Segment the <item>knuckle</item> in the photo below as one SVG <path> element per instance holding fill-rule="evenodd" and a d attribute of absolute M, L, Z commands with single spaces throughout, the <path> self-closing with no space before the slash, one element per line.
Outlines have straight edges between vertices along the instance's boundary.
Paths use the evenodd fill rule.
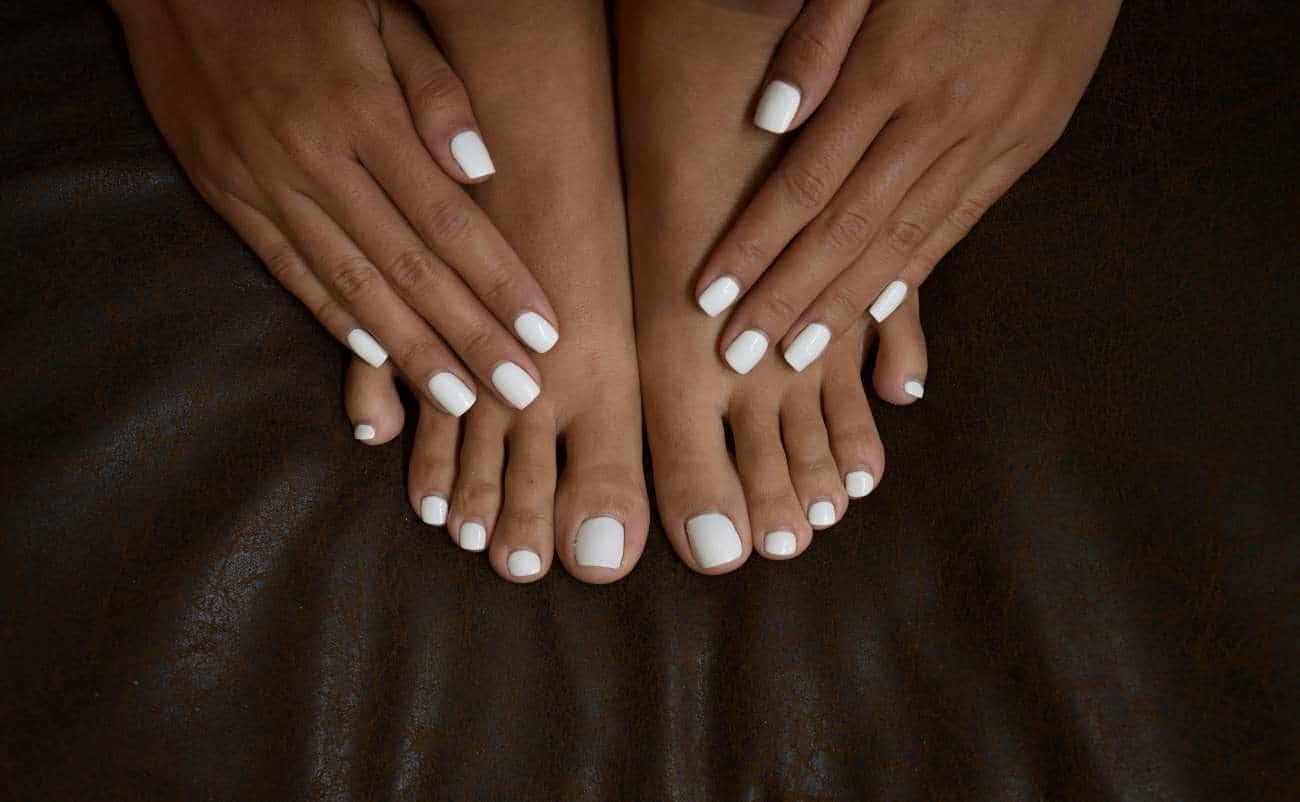
<path fill-rule="evenodd" d="M 503 268 L 499 269 L 491 269 L 487 275 L 480 284 L 480 291 L 476 294 L 485 305 L 494 306 L 503 298 L 507 297 L 511 292 L 515 284 L 515 277 L 510 270 Z"/>
<path fill-rule="evenodd" d="M 485 361 L 495 339 L 492 327 L 481 321 L 473 324 L 459 336 L 457 350 L 472 360 Z"/>
<path fill-rule="evenodd" d="M 732 251 L 740 264 L 760 269 L 769 265 L 772 261 L 766 250 L 755 241 L 748 239 L 739 239 L 732 242 Z"/>
<path fill-rule="evenodd" d="M 813 71 L 821 71 L 834 63 L 834 55 L 827 38 L 828 28 L 827 21 L 822 16 L 807 16 L 789 32 L 787 43 L 787 54 L 792 57 L 798 67 Z"/>
<path fill-rule="evenodd" d="M 886 231 L 886 243 L 896 252 L 902 255 L 908 255 L 919 246 L 925 237 L 925 229 L 914 222 L 904 219 L 899 219 L 892 222 Z"/>
<path fill-rule="evenodd" d="M 395 362 L 405 370 L 414 373 L 417 379 L 423 377 L 424 372 L 438 361 L 441 351 L 432 340 L 426 337 L 422 337 L 403 344 L 393 355 Z"/>
<path fill-rule="evenodd" d="M 836 285 L 828 290 L 825 302 L 825 312 L 820 317 L 828 321 L 851 321 L 862 317 L 865 305 L 848 286 Z"/>
<path fill-rule="evenodd" d="M 265 260 L 266 267 L 272 276 L 283 285 L 287 286 L 294 282 L 303 272 L 304 267 L 296 252 L 292 250 L 289 246 L 285 245 L 270 254 Z"/>
<path fill-rule="evenodd" d="M 434 271 L 431 255 L 427 252 L 418 250 L 407 250 L 401 252 L 389 262 L 385 272 L 398 290 L 405 294 L 417 294 L 426 288 Z"/>
<path fill-rule="evenodd" d="M 423 112 L 432 112 L 437 113 L 467 105 L 463 85 L 450 66 L 444 63 L 428 64 L 420 70 L 411 93 L 411 104 Z"/>
<path fill-rule="evenodd" d="M 860 251 L 868 242 L 872 228 L 870 220 L 864 214 L 852 209 L 841 209 L 832 214 L 828 221 L 826 230 L 827 238 L 836 250 L 855 252 Z"/>
<path fill-rule="evenodd" d="M 788 197 L 799 207 L 816 209 L 824 206 L 828 198 L 831 185 L 830 168 L 823 159 L 812 163 L 802 163 L 788 167 L 782 173 Z"/>
<path fill-rule="evenodd" d="M 330 273 L 331 284 L 343 300 L 351 302 L 363 298 L 370 293 L 379 279 L 379 275 L 373 266 L 362 257 L 351 257 L 338 264 Z"/>
<path fill-rule="evenodd" d="M 787 324 L 796 318 L 800 310 L 796 309 L 794 304 L 784 293 L 768 290 L 755 299 L 756 309 L 759 319 L 766 322 L 774 330 L 782 324 Z"/>
<path fill-rule="evenodd" d="M 453 197 L 442 197 L 434 200 L 429 206 L 424 216 L 432 236 L 440 243 L 451 243 L 461 238 L 467 232 L 471 219 L 469 210 L 460 199 Z"/>

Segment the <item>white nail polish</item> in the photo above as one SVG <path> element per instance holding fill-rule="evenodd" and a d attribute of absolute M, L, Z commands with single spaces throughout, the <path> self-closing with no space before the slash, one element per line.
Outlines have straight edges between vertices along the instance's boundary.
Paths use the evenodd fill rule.
<path fill-rule="evenodd" d="M 767 533 L 764 539 L 764 547 L 767 554 L 774 556 L 789 556 L 795 553 L 797 546 L 796 536 L 791 532 L 782 530 Z"/>
<path fill-rule="evenodd" d="M 362 329 L 357 328 L 349 331 L 346 336 L 347 343 L 353 352 L 360 358 L 372 366 L 377 368 L 383 365 L 388 358 L 388 354 L 370 334 Z"/>
<path fill-rule="evenodd" d="M 751 371 L 763 356 L 768 348 L 768 338 L 760 331 L 751 329 L 744 332 L 740 335 L 729 345 L 724 354 L 726 361 L 731 368 L 739 374 L 744 375 Z"/>
<path fill-rule="evenodd" d="M 870 494 L 874 488 L 874 478 L 871 473 L 864 471 L 851 471 L 846 476 L 845 481 L 845 485 L 847 493 L 850 497 L 856 499 L 864 497 Z"/>
<path fill-rule="evenodd" d="M 510 553 L 507 559 L 507 567 L 511 576 L 518 577 L 526 577 L 536 575 L 541 570 L 541 563 L 539 555 L 529 550 L 519 550 Z"/>
<path fill-rule="evenodd" d="M 826 527 L 832 525 L 836 522 L 836 513 L 834 505 L 828 501 L 818 501 L 809 506 L 807 514 L 809 522 L 815 527 Z"/>
<path fill-rule="evenodd" d="M 376 435 L 376 431 L 372 425 L 362 423 L 355 426 L 354 433 L 355 440 L 366 442 L 374 439 Z"/>
<path fill-rule="evenodd" d="M 707 569 L 732 562 L 741 556 L 743 549 L 740 539 L 732 521 L 725 515 L 718 513 L 704 513 L 693 517 L 686 522 L 686 529 L 691 548 L 696 560 L 702 567 Z"/>
<path fill-rule="evenodd" d="M 895 280 L 884 288 L 869 308 L 869 313 L 877 323 L 882 322 L 900 306 L 907 294 L 908 288 L 906 284 L 899 280 Z"/>
<path fill-rule="evenodd" d="M 460 417 L 473 406 L 476 400 L 475 394 L 454 374 L 447 372 L 441 372 L 433 375 L 428 382 L 429 391 L 444 410 L 456 417 Z"/>
<path fill-rule="evenodd" d="M 791 343 L 784 353 L 784 359 L 796 372 L 802 372 L 805 368 L 819 357 L 830 341 L 830 330 L 824 325 L 817 323 L 813 323 L 806 326 Z"/>
<path fill-rule="evenodd" d="M 459 544 L 464 550 L 476 552 L 481 551 L 486 547 L 486 528 L 480 523 L 467 521 L 461 524 L 458 535 Z"/>
<path fill-rule="evenodd" d="M 768 84 L 758 104 L 753 123 L 761 129 L 778 134 L 783 134 L 788 130 L 798 111 L 801 99 L 801 91 L 787 82 L 775 80 Z"/>
<path fill-rule="evenodd" d="M 444 498 L 434 495 L 421 498 L 420 513 L 421 520 L 426 524 L 433 526 L 442 526 L 447 522 L 448 504 Z"/>
<path fill-rule="evenodd" d="M 728 276 L 723 276 L 713 281 L 699 297 L 697 301 L 701 309 L 710 317 L 715 317 L 733 304 L 738 297 L 740 292 L 739 284 L 732 278 Z"/>
<path fill-rule="evenodd" d="M 620 568 L 624 550 L 625 536 L 623 524 L 618 520 L 608 516 L 595 516 L 584 521 L 577 533 L 575 547 L 577 565 L 589 567 L 601 567 L 615 569 Z"/>
<path fill-rule="evenodd" d="M 906 380 L 903 386 L 904 392 L 915 398 L 920 399 L 924 397 L 924 386 L 920 381 L 914 380 Z"/>
<path fill-rule="evenodd" d="M 533 350 L 538 353 L 546 353 L 558 342 L 558 334 L 552 325 L 542 316 L 532 311 L 521 313 L 514 321 L 514 329 L 521 340 Z"/>
<path fill-rule="evenodd" d="M 482 139 L 476 131 L 468 130 L 463 131 L 452 138 L 450 142 L 450 149 L 454 159 L 464 172 L 471 180 L 494 174 L 495 168 L 490 156 Z"/>
<path fill-rule="evenodd" d="M 511 362 L 503 362 L 494 369 L 491 376 L 492 383 L 501 395 L 506 400 L 517 409 L 522 410 L 534 401 L 540 393 L 540 389 L 537 384 L 529 374 L 517 365 Z"/>

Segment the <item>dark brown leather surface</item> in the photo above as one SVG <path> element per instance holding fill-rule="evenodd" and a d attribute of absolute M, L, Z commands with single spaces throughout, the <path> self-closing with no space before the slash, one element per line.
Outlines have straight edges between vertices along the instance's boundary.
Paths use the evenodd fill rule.
<path fill-rule="evenodd" d="M 10 3 L 0 14 L 0 265 L 0 799 L 544 799 L 1267 800 L 1294 798 L 1300 703 L 1300 534 L 1297 156 L 1296 27 L 1290 3 L 1134 2 L 1128 2 L 1098 76 L 1062 142 L 952 255 L 927 286 L 925 316 L 932 353 L 926 401 L 910 410 L 877 409 L 891 472 L 878 491 L 792 564 L 752 561 L 731 577 L 704 579 L 683 568 L 658 530 L 633 576 L 611 587 L 583 587 L 558 568 L 537 586 L 511 586 L 416 519 L 404 501 L 404 447 L 364 448 L 352 441 L 339 398 L 344 353 L 274 281 L 186 183 L 139 102 L 111 15 L 95 3 Z"/>

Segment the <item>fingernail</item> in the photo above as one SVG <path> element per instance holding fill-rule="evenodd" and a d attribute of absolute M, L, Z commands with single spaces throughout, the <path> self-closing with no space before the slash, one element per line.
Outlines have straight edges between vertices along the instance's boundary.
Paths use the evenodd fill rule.
<path fill-rule="evenodd" d="M 768 345 L 768 338 L 760 331 L 751 329 L 744 332 L 735 339 L 725 351 L 725 359 L 729 366 L 739 374 L 744 375 L 751 371 L 766 352 Z"/>
<path fill-rule="evenodd" d="M 734 303 L 740 292 L 739 284 L 732 278 L 728 276 L 723 276 L 713 281 L 699 297 L 697 301 L 701 309 L 710 317 L 715 317 Z"/>
<path fill-rule="evenodd" d="M 584 521 L 577 533 L 575 546 L 577 563 L 581 566 L 618 569 L 621 565 L 624 548 L 624 528 L 621 522 L 609 516 L 595 516 Z"/>
<path fill-rule="evenodd" d="M 796 536 L 791 532 L 782 530 L 767 533 L 764 539 L 765 552 L 773 556 L 789 556 L 795 553 L 797 546 Z"/>
<path fill-rule="evenodd" d="M 689 542 L 696 560 L 704 568 L 709 568 L 730 563 L 741 556 L 743 549 L 739 536 L 731 520 L 725 515 L 718 513 L 704 513 L 687 520 L 686 527 Z"/>
<path fill-rule="evenodd" d="M 519 550 L 510 553 L 507 560 L 507 567 L 511 576 L 518 577 L 524 577 L 536 575 L 540 571 L 541 563 L 539 555 L 529 550 Z"/>
<path fill-rule="evenodd" d="M 448 511 L 448 503 L 443 497 L 435 495 L 422 497 L 420 509 L 421 520 L 426 524 L 433 526 L 445 525 Z"/>
<path fill-rule="evenodd" d="M 376 368 L 382 366 L 388 358 L 388 354 L 370 334 L 362 329 L 356 328 L 349 331 L 346 336 L 347 343 L 353 352 L 364 361 Z"/>
<path fill-rule="evenodd" d="M 495 168 L 481 136 L 474 130 L 466 130 L 453 137 L 450 142 L 450 147 L 453 157 L 466 175 L 471 179 L 475 179 L 494 174 Z"/>
<path fill-rule="evenodd" d="M 498 391 L 511 405 L 520 410 L 524 409 L 536 399 L 540 392 L 540 388 L 530 375 L 513 362 L 503 362 L 494 369 L 491 378 L 493 385 Z"/>
<path fill-rule="evenodd" d="M 871 473 L 864 471 L 853 471 L 848 473 L 845 479 L 845 484 L 847 493 L 850 497 L 855 499 L 864 497 L 870 494 L 874 488 L 874 478 Z"/>
<path fill-rule="evenodd" d="M 799 373 L 820 356 L 830 340 L 830 330 L 824 325 L 817 323 L 807 325 L 784 352 L 784 360 L 795 370 Z"/>
<path fill-rule="evenodd" d="M 872 304 L 869 309 L 870 314 L 877 323 L 882 322 L 897 309 L 906 297 L 908 288 L 903 281 L 895 280 L 885 287 Z"/>
<path fill-rule="evenodd" d="M 466 521 L 460 526 L 458 537 L 459 544 L 464 550 L 476 552 L 481 551 L 485 548 L 487 535 L 485 527 L 479 523 Z"/>
<path fill-rule="evenodd" d="M 815 527 L 826 527 L 832 525 L 836 522 L 836 513 L 834 505 L 828 501 L 818 501 L 809 506 L 808 513 L 807 512 L 809 523 Z"/>
<path fill-rule="evenodd" d="M 362 424 L 355 425 L 354 432 L 354 438 L 362 442 L 373 440 L 376 435 L 376 431 L 374 427 L 368 424 Z"/>
<path fill-rule="evenodd" d="M 444 410 L 456 417 L 460 417 L 473 406 L 476 400 L 475 394 L 454 374 L 447 372 L 441 372 L 433 375 L 428 382 L 430 392 Z"/>
<path fill-rule="evenodd" d="M 757 107 L 753 123 L 761 129 L 778 134 L 783 134 L 788 130 L 799 108 L 801 97 L 800 90 L 785 81 L 773 80 L 767 86 Z"/>
<path fill-rule="evenodd" d="M 529 310 L 518 316 L 514 323 L 515 331 L 521 340 L 537 353 L 546 353 L 558 342 L 558 334 L 554 327 L 542 316 Z"/>
<path fill-rule="evenodd" d="M 924 395 L 924 385 L 919 381 L 914 379 L 905 381 L 903 388 L 906 393 L 914 398 L 921 399 Z"/>

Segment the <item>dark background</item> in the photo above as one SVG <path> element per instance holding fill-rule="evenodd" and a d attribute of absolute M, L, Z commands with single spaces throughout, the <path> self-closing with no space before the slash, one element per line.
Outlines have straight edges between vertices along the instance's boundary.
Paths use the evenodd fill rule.
<path fill-rule="evenodd" d="M 753 560 L 735 575 L 706 580 L 683 567 L 656 528 L 639 569 L 614 587 L 584 587 L 558 569 L 537 586 L 512 586 L 415 519 L 404 498 L 404 448 L 356 446 L 340 405 L 345 354 L 273 280 L 185 181 L 139 101 L 111 13 L 93 2 L 8 3 L 0 13 L 0 573 L 0 797 L 7 799 L 531 799 L 1268 800 L 1291 798 L 1300 746 L 1300 522 L 1297 150 L 1296 18 L 1292 3 L 1129 1 L 1098 75 L 1063 140 L 951 255 L 926 288 L 931 367 L 925 402 L 903 412 L 876 404 L 891 467 L 887 482 L 796 562 Z"/>

